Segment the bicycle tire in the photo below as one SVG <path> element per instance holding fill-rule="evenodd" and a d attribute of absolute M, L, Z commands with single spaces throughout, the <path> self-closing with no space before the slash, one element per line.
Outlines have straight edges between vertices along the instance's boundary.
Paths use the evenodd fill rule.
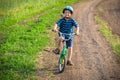
<path fill-rule="evenodd" d="M 59 73 L 62 73 L 64 71 L 66 64 L 66 57 L 64 55 L 60 58 L 62 59 L 59 59 L 58 65 L 58 69 Z"/>

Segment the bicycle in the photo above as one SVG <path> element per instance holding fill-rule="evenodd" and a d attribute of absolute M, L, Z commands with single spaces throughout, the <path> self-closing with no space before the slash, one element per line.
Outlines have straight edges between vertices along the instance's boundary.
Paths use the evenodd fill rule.
<path fill-rule="evenodd" d="M 58 63 L 58 72 L 61 73 L 63 72 L 67 63 L 66 55 L 67 53 L 66 41 L 70 40 L 73 36 L 74 35 L 76 34 L 74 33 L 68 34 L 59 32 L 60 36 L 64 37 L 62 50 L 60 52 Z M 65 39 L 65 36 L 69 36 L 69 38 L 67 39 Z"/>

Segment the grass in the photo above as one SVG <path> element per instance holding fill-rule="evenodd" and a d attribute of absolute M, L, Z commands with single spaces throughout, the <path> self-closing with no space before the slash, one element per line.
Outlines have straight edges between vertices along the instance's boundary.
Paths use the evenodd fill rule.
<path fill-rule="evenodd" d="M 95 16 L 95 20 L 99 25 L 99 30 L 105 37 L 110 44 L 114 52 L 120 57 L 120 37 L 118 35 L 112 34 L 112 31 L 108 25 L 107 22 L 106 22 L 99 17 L 97 16 Z"/>
<path fill-rule="evenodd" d="M 0 3 L 6 6 L 2 6 L 4 7 L 0 10 L 4 10 L 0 12 L 2 13 L 0 14 L 7 13 L 1 18 L 0 19 L 0 24 L 2 28 L 0 28 L 0 31 L 2 33 L 1 31 L 3 31 L 7 28 L 6 27 L 13 25 L 22 20 L 28 17 L 38 13 L 42 12 L 55 6 L 57 2 L 57 0 L 52 0 L 54 1 L 50 0 L 49 1 L 47 0 L 42 0 L 44 1 L 39 0 L 33 1 L 35 0 L 31 0 L 27 1 L 29 0 L 21 1 L 22 0 L 14 1 L 15 0 L 4 1 L 2 0 L 2 3 Z M 5 5 L 5 2 L 6 3 L 8 6 Z M 12 2 L 14 3 L 11 3 Z"/>
<path fill-rule="evenodd" d="M 8 6 L 0 8 L 0 15 L 3 14 L 0 17 L 0 35 L 3 35 L 2 39 L 0 41 L 0 79 L 3 80 L 33 80 L 37 79 L 35 77 L 34 71 L 35 73 L 35 64 L 36 64 L 35 60 L 38 52 L 43 50 L 46 45 L 50 42 L 50 35 L 48 31 L 51 29 L 54 23 L 60 16 L 61 11 L 65 5 L 68 5 L 74 2 L 80 1 L 78 0 L 36 0 L 24 0 L 22 3 L 21 0 L 18 0 L 18 2 L 14 2 L 12 6 L 10 6 L 9 1 L 15 1 L 13 0 L 9 0 L 8 2 L 4 0 L 3 2 L 2 3 L 3 7 L 6 3 Z M 22 24 L 19 24 L 20 21 L 25 19 L 29 17 L 40 13 L 42 13 L 37 19 L 31 18 Z"/>

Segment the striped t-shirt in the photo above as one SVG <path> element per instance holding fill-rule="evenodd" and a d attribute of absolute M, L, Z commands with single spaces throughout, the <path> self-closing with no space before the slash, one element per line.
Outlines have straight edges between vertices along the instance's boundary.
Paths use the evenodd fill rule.
<path fill-rule="evenodd" d="M 78 27 L 78 23 L 72 18 L 71 18 L 68 20 L 64 19 L 66 18 L 62 18 L 56 22 L 57 26 L 59 27 L 59 31 L 63 33 L 73 33 L 73 31 L 74 27 Z"/>

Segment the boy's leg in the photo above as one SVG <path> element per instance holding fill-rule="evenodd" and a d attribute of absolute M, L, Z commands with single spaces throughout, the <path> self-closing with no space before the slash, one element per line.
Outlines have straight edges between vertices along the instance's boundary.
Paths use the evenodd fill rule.
<path fill-rule="evenodd" d="M 72 55 L 72 47 L 68 47 L 68 60 L 71 61 Z"/>
<path fill-rule="evenodd" d="M 64 38 L 63 37 L 59 37 L 58 44 L 57 48 L 61 50 L 61 49 L 63 42 Z"/>
<path fill-rule="evenodd" d="M 74 65 L 72 62 L 72 58 L 73 50 L 73 46 L 72 48 L 73 44 L 72 46 L 73 40 L 71 38 L 70 40 L 66 42 L 67 47 L 68 51 L 68 57 L 67 64 L 70 65 Z"/>
<path fill-rule="evenodd" d="M 63 38 L 64 37 L 59 37 L 57 47 L 55 50 L 53 50 L 54 53 L 59 54 L 60 51 L 62 46 Z"/>
<path fill-rule="evenodd" d="M 74 65 L 72 61 L 72 47 L 68 47 L 68 57 L 67 64 L 73 66 Z"/>

